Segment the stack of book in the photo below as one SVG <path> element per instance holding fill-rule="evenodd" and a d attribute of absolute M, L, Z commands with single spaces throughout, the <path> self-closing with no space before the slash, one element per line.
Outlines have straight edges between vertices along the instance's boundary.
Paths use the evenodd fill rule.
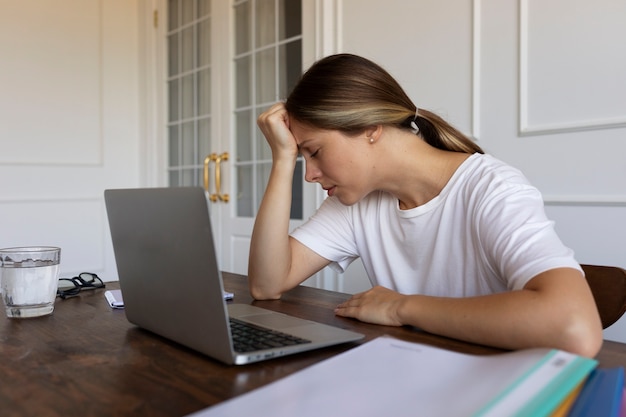
<path fill-rule="evenodd" d="M 624 390 L 624 369 L 621 367 L 613 368 L 596 368 L 580 384 L 561 404 L 551 415 L 555 417 L 584 417 L 588 416 L 607 417 L 622 417 L 626 416 L 626 393 Z"/>
<path fill-rule="evenodd" d="M 596 360 L 553 349 L 529 349 L 494 355 L 480 356 L 454 352 L 426 345 L 403 341 L 388 337 L 381 337 L 263 387 L 194 414 L 193 417 L 227 416 L 243 416 L 247 415 L 281 417 L 356 416 L 360 417 L 375 416 L 409 417 L 420 416 L 436 417 L 483 416 L 576 417 L 585 416 L 602 417 L 606 416 L 621 417 L 624 394 L 624 370 L 620 368 L 600 369 Z"/>

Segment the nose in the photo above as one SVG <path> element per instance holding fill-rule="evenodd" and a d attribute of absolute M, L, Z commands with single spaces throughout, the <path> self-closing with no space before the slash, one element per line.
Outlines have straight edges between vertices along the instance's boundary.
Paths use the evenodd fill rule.
<path fill-rule="evenodd" d="M 309 160 L 308 160 L 306 161 L 305 162 L 305 180 L 308 182 L 316 182 L 319 177 L 320 177 L 321 173 L 319 169 L 314 163 Z"/>

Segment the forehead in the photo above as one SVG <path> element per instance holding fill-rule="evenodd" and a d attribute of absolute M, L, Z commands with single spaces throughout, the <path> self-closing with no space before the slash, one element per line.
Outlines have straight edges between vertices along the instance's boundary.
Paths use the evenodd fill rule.
<path fill-rule="evenodd" d="M 290 121 L 290 129 L 294 137 L 299 148 L 307 147 L 312 143 L 318 144 L 320 142 L 335 141 L 339 138 L 346 138 L 349 136 L 338 130 L 331 130 L 318 128 L 298 121 L 292 120 L 294 121 Z"/>
<path fill-rule="evenodd" d="M 295 120 L 290 120 L 290 124 L 289 126 L 299 148 L 304 147 L 310 142 L 314 140 L 318 140 L 322 138 L 328 134 L 328 132 L 322 129 L 316 128 L 308 124 L 303 123 Z"/>

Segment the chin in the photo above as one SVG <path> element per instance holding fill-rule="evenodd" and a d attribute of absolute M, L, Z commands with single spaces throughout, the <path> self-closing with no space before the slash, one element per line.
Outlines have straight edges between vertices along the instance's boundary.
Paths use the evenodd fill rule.
<path fill-rule="evenodd" d="M 340 193 L 334 195 L 334 197 L 338 199 L 343 205 L 347 206 L 351 206 L 359 202 L 367 197 L 373 193 L 379 192 L 381 190 L 368 190 L 370 191 L 365 191 L 361 193 L 344 194 Z"/>
<path fill-rule="evenodd" d="M 340 203 L 341 203 L 346 206 L 351 206 L 357 203 L 357 202 L 361 200 L 361 198 L 348 197 L 335 195 L 334 197 L 338 199 Z"/>

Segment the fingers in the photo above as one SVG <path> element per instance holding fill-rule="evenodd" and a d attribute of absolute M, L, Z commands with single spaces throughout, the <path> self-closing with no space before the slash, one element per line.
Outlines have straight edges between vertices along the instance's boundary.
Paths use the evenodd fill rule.
<path fill-rule="evenodd" d="M 380 287 L 376 287 L 363 293 L 356 294 L 346 301 L 335 308 L 335 314 L 344 317 L 355 318 L 362 321 L 376 324 L 391 325 L 396 326 L 403 325 L 397 320 L 395 310 L 397 306 L 397 301 L 403 297 L 403 296 L 393 291 Z"/>
<path fill-rule="evenodd" d="M 264 135 L 275 157 L 287 154 L 290 158 L 297 157 L 298 152 L 297 143 L 295 138 L 290 130 L 289 117 L 283 103 L 280 102 L 275 104 L 259 116 L 257 120 L 257 124 Z"/>
<path fill-rule="evenodd" d="M 283 120 L 287 120 L 287 114 L 283 103 L 281 102 L 275 104 L 268 109 L 266 111 L 259 115 L 257 122 L 260 126 L 265 126 L 271 124 L 272 120 L 277 118 Z"/>
<path fill-rule="evenodd" d="M 356 317 L 357 310 L 360 305 L 360 300 L 363 294 L 364 293 L 360 293 L 354 295 L 350 298 L 344 302 L 338 305 L 334 310 L 337 315 L 348 317 Z"/>
<path fill-rule="evenodd" d="M 271 107 L 260 115 L 257 120 L 257 124 L 266 136 L 274 134 L 278 131 L 279 132 L 284 129 L 289 130 L 289 121 L 287 113 L 283 103 L 276 103 Z"/>

